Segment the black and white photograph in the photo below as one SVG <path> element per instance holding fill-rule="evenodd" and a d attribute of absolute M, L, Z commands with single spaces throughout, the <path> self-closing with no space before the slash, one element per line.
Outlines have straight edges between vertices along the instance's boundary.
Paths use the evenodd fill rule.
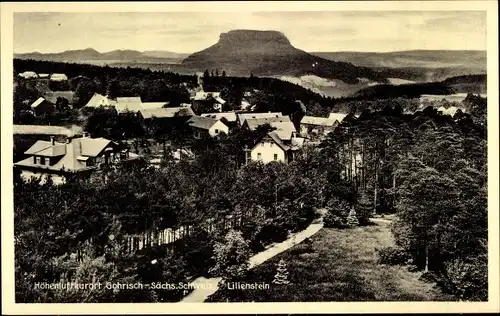
<path fill-rule="evenodd" d="M 248 303 L 391 302 L 492 303 L 498 309 L 498 253 L 498 206 L 490 200 L 499 187 L 490 170 L 499 166 L 490 154 L 498 142 L 498 86 L 492 86 L 490 76 L 498 78 L 498 69 L 491 69 L 488 21 L 496 5 L 486 1 L 460 8 L 451 1 L 432 11 L 431 5 L 377 9 L 375 0 L 365 6 L 325 1 L 310 7 L 298 2 L 276 2 L 270 11 L 263 3 L 253 2 L 239 8 L 235 3 L 189 3 L 170 11 L 168 3 L 157 3 L 154 11 L 135 3 L 110 2 L 107 8 L 75 9 L 67 3 L 18 9 L 2 4 L 10 13 L 12 45 L 9 58 L 2 58 L 2 101 L 2 144 L 2 170 L 12 174 L 2 178 L 2 201 L 6 189 L 12 204 L 2 204 L 2 221 L 9 225 L 9 235 L 12 263 L 10 292 L 15 304 L 54 303 L 213 303 Z M 494 102 L 494 113 L 488 112 L 488 101 Z M 496 257 L 489 256 L 493 244 Z"/>

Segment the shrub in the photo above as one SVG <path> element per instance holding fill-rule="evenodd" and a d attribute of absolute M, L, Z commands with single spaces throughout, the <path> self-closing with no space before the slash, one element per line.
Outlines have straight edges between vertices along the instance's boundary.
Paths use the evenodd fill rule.
<path fill-rule="evenodd" d="M 372 214 L 373 210 L 373 204 L 369 199 L 367 195 L 363 195 L 358 202 L 355 209 L 360 225 L 365 225 L 369 223 L 369 218 Z"/>
<path fill-rule="evenodd" d="M 453 288 L 454 293 L 461 299 L 465 300 L 484 301 L 488 300 L 488 266 L 486 258 L 483 257 L 473 258 L 467 260 L 457 259 L 447 263 L 446 266 L 446 270 L 450 284 Z"/>
<path fill-rule="evenodd" d="M 386 247 L 386 248 L 379 249 L 377 250 L 378 260 L 378 264 L 400 265 L 406 264 L 409 259 L 409 255 L 406 253 L 404 249 L 400 248 L 390 247 Z"/>
<path fill-rule="evenodd" d="M 346 223 L 345 219 L 340 216 L 336 215 L 329 211 L 326 215 L 323 220 L 324 222 L 324 226 L 328 228 L 344 228 L 346 227 Z"/>
<path fill-rule="evenodd" d="M 325 227 L 332 228 L 342 228 L 346 227 L 346 223 L 349 212 L 349 204 L 347 201 L 336 198 L 332 198 L 334 199 L 329 200 L 327 204 L 328 211 L 323 220 Z"/>

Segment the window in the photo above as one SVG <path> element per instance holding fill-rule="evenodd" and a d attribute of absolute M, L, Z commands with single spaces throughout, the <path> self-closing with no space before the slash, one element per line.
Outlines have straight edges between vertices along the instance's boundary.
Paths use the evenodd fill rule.
<path fill-rule="evenodd" d="M 278 154 L 274 154 L 274 159 L 275 161 L 278 160 Z"/>
<path fill-rule="evenodd" d="M 215 129 L 215 134 L 218 134 L 219 132 L 219 130 L 217 129 Z"/>
<path fill-rule="evenodd" d="M 274 147 L 274 143 L 270 143 L 270 147 Z"/>
<path fill-rule="evenodd" d="M 41 157 L 40 156 L 36 156 L 35 160 L 36 158 L 36 164 L 41 164 Z"/>
<path fill-rule="evenodd" d="M 257 159 L 260 160 L 262 159 L 262 157 L 261 153 L 257 153 Z"/>

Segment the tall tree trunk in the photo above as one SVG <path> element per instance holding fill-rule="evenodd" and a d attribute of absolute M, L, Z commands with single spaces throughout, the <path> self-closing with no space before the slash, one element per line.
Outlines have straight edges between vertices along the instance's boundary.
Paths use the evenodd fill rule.
<path fill-rule="evenodd" d="M 428 245 L 426 242 L 425 251 L 425 266 L 424 271 L 427 272 L 429 271 L 429 252 Z"/>
<path fill-rule="evenodd" d="M 379 160 L 378 162 L 378 157 L 377 157 L 375 165 L 375 175 L 374 192 L 374 199 L 373 214 L 376 214 L 377 200 L 378 182 L 379 181 L 378 174 L 379 170 L 378 166 Z"/>

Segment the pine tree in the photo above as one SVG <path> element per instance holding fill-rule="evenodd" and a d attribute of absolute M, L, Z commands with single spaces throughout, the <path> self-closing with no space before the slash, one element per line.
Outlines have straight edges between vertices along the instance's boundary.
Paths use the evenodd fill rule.
<path fill-rule="evenodd" d="M 356 212 L 354 208 L 352 208 L 348 215 L 347 220 L 347 224 L 352 227 L 353 226 L 358 226 L 359 224 L 359 220 L 358 220 Z"/>
<path fill-rule="evenodd" d="M 373 209 L 374 207 L 372 202 L 367 195 L 362 195 L 358 202 L 356 206 L 356 212 L 358 220 L 360 224 L 364 225 L 369 222 L 369 218 L 373 213 Z"/>
<path fill-rule="evenodd" d="M 282 285 L 289 284 L 290 282 L 288 279 L 288 273 L 286 265 L 286 262 L 282 259 L 281 259 L 278 264 L 277 272 L 272 283 Z"/>

